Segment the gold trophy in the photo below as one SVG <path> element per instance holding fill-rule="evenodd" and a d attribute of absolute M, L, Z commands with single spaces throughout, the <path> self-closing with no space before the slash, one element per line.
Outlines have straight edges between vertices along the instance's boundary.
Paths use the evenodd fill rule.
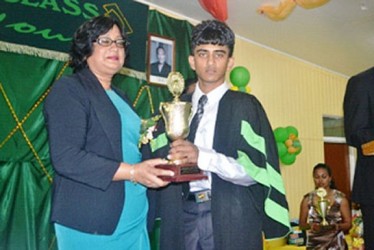
<path fill-rule="evenodd" d="M 324 227 L 329 225 L 329 224 L 326 220 L 326 218 L 329 208 L 330 205 L 328 200 L 326 199 L 325 198 L 327 194 L 327 191 L 323 188 L 321 187 L 317 189 L 316 193 L 319 198 L 318 202 L 317 211 L 320 215 L 322 218 L 322 220 L 321 225 L 324 226 Z"/>
<path fill-rule="evenodd" d="M 179 97 L 182 93 L 185 85 L 183 76 L 178 72 L 172 72 L 168 74 L 167 83 L 167 87 L 174 97 L 173 102 L 160 102 L 160 112 L 164 120 L 166 133 L 170 140 L 185 139 L 189 133 L 189 120 L 191 116 L 192 104 L 189 102 L 184 102 L 180 101 Z M 171 170 L 175 173 L 173 177 L 167 176 L 160 176 L 163 180 L 175 182 L 182 182 L 194 180 L 205 179 L 208 177 L 194 164 L 177 164 L 170 160 L 169 163 L 155 166 L 159 168 Z"/>

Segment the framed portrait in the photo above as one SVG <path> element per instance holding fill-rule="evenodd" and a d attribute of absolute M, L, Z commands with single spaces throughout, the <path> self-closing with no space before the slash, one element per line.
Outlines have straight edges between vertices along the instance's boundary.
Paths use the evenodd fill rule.
<path fill-rule="evenodd" d="M 175 70 L 175 40 L 171 38 L 166 37 L 154 34 L 148 34 L 148 48 L 147 71 L 147 79 L 150 84 L 166 85 L 167 77 L 170 72 Z"/>

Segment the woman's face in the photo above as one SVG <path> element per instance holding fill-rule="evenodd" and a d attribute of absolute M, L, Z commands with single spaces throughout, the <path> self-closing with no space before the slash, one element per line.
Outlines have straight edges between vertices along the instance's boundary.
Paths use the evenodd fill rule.
<path fill-rule="evenodd" d="M 322 168 L 319 168 L 315 170 L 313 174 L 314 184 L 315 182 L 315 187 L 318 188 L 322 187 L 326 189 L 328 189 L 330 185 L 331 179 L 331 178 L 326 170 Z"/>
<path fill-rule="evenodd" d="M 107 47 L 99 44 L 98 42 L 93 42 L 93 52 L 91 56 L 87 58 L 87 63 L 91 71 L 96 75 L 102 77 L 111 77 L 119 71 L 123 67 L 125 58 L 125 49 L 122 47 L 118 47 L 115 42 L 108 46 Z M 114 24 L 113 28 L 106 33 L 99 36 L 99 38 L 108 38 L 114 41 L 121 39 L 123 39 L 120 32 L 119 28 Z"/>

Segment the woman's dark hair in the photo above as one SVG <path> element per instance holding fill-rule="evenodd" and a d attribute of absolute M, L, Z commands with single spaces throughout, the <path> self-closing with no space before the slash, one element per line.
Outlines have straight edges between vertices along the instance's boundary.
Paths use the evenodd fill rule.
<path fill-rule="evenodd" d="M 324 169 L 328 174 L 331 177 L 330 188 L 335 189 L 336 189 L 336 187 L 335 183 L 333 179 L 332 172 L 331 168 L 326 164 L 324 163 L 318 163 L 318 164 L 314 166 L 313 171 L 313 175 L 316 171 L 316 170 L 320 169 Z"/>
<path fill-rule="evenodd" d="M 217 20 L 207 20 L 195 26 L 192 32 L 191 55 L 193 55 L 196 46 L 208 44 L 218 45 L 223 46 L 227 45 L 229 49 L 229 57 L 232 57 L 234 49 L 235 40 L 235 36 L 232 30 L 224 23 Z"/>
<path fill-rule="evenodd" d="M 74 34 L 72 43 L 69 54 L 70 56 L 70 66 L 74 69 L 74 73 L 75 72 L 87 67 L 87 58 L 92 55 L 93 51 L 93 44 L 96 39 L 101 35 L 106 33 L 116 25 L 119 29 L 123 38 L 123 39 L 127 40 L 127 36 L 124 32 L 122 27 L 118 21 L 112 18 L 107 16 L 101 15 L 94 18 L 85 22 L 78 28 Z M 126 43 L 124 49 L 127 52 L 128 41 Z"/>

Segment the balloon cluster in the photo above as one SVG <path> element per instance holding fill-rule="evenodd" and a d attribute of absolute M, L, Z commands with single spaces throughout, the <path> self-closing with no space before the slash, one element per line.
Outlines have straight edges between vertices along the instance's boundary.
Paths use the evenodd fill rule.
<path fill-rule="evenodd" d="M 286 126 L 288 127 L 279 127 L 274 130 L 274 134 L 277 145 L 278 153 L 281 163 L 286 164 L 284 165 L 289 165 L 293 164 L 296 160 L 296 156 L 301 152 L 302 148 L 301 144 L 298 138 L 298 131 L 295 127 L 291 126 Z"/>
<path fill-rule="evenodd" d="M 242 66 L 236 66 L 230 73 L 230 80 L 233 86 L 231 88 L 232 90 L 239 91 L 243 92 L 250 93 L 251 90 L 249 86 L 247 86 L 250 80 L 250 74 L 247 68 L 246 68 Z"/>

